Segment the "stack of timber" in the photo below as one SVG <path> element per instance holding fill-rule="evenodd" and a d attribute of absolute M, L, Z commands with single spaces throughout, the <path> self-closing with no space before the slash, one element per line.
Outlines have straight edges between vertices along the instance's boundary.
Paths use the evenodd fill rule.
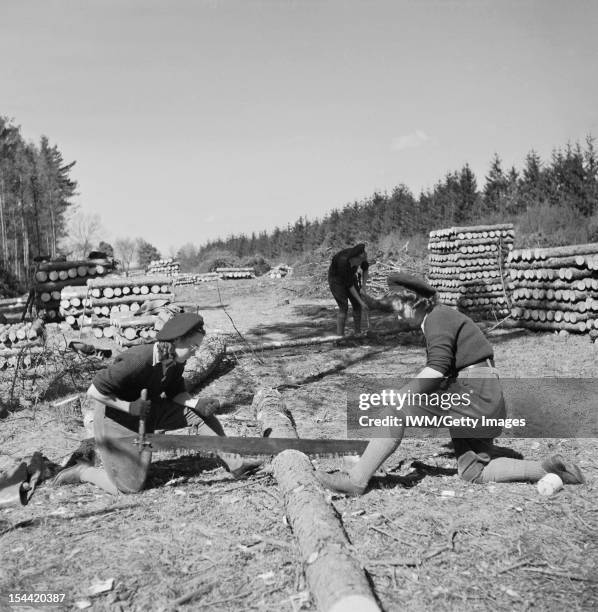
<path fill-rule="evenodd" d="M 95 337 L 115 337 L 115 330 L 109 321 L 116 316 L 133 316 L 146 302 L 158 300 L 173 301 L 172 277 L 151 275 L 130 277 L 108 276 L 103 278 L 89 279 L 86 287 L 67 286 L 61 290 L 60 313 L 71 327 L 80 329 L 89 328 Z"/>
<path fill-rule="evenodd" d="M 513 247 L 514 232 L 512 224 L 453 227 L 430 232 L 428 264 L 428 277 L 430 284 L 436 288 L 439 301 L 455 307 L 476 319 L 483 319 L 506 316 L 510 313 L 510 295 L 511 285 L 509 280 L 507 258 Z"/>
<path fill-rule="evenodd" d="M 0 370 L 6 367 L 15 367 L 18 363 L 22 363 L 26 367 L 30 367 L 35 360 L 35 357 L 43 352 L 44 336 L 44 324 L 41 319 L 37 319 L 31 322 L 27 322 L 12 324 L 0 324 Z"/>
<path fill-rule="evenodd" d="M 180 274 L 175 277 L 173 281 L 175 285 L 197 285 L 204 282 L 215 281 L 220 280 L 220 276 L 217 272 L 208 273 L 198 274 L 190 273 Z"/>
<path fill-rule="evenodd" d="M 598 243 L 572 245 L 550 248 L 523 249 L 511 251 L 508 261 L 511 279 L 514 284 L 512 310 L 512 316 L 517 319 L 519 325 L 532 329 L 584 333 L 588 333 L 593 340 L 598 339 Z"/>
<path fill-rule="evenodd" d="M 110 318 L 110 326 L 112 330 L 112 337 L 121 347 L 128 347 L 140 344 L 150 343 L 154 341 L 158 331 L 165 322 L 158 316 L 149 315 L 145 316 L 131 316 L 117 315 Z"/>
<path fill-rule="evenodd" d="M 59 310 L 61 298 L 61 290 L 67 286 L 84 286 L 88 279 L 101 277 L 111 272 L 115 268 L 113 259 L 87 259 L 72 261 L 44 261 L 37 264 L 34 276 L 34 303 L 38 316 L 50 321 L 59 319 Z"/>
<path fill-rule="evenodd" d="M 22 318 L 27 302 L 27 295 L 11 298 L 4 298 L 0 299 L 0 321 L 6 320 L 8 322 L 14 322 Z"/>
<path fill-rule="evenodd" d="M 178 274 L 174 279 L 174 284 L 178 286 L 181 285 L 194 285 L 198 283 L 197 277 L 198 275 L 190 273 L 186 273 L 184 274 Z"/>
<path fill-rule="evenodd" d="M 207 282 L 216 281 L 220 279 L 220 275 L 216 272 L 209 272 L 207 273 L 197 274 L 195 279 L 196 283 L 200 283 Z"/>
<path fill-rule="evenodd" d="M 172 258 L 165 259 L 160 259 L 151 261 L 148 267 L 146 272 L 150 275 L 154 274 L 158 274 L 170 276 L 175 276 L 179 274 L 180 268 L 180 263 Z"/>
<path fill-rule="evenodd" d="M 238 279 L 255 278 L 255 273 L 253 267 L 231 267 L 229 268 L 217 268 L 216 272 L 219 276 L 220 279 Z"/>
<path fill-rule="evenodd" d="M 293 270 L 291 266 L 284 264 L 279 264 L 271 269 L 267 274 L 271 278 L 280 279 L 292 274 Z"/>

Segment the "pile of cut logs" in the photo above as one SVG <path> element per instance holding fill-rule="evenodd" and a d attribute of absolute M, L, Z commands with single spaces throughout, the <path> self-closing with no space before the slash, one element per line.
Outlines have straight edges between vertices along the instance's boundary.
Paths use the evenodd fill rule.
<path fill-rule="evenodd" d="M 157 274 L 171 276 L 175 276 L 179 274 L 180 268 L 180 263 L 172 258 L 165 259 L 160 259 L 151 261 L 147 269 L 147 274 Z"/>
<path fill-rule="evenodd" d="M 430 232 L 428 265 L 428 277 L 430 284 L 437 289 L 439 301 L 457 308 L 478 319 L 508 315 L 510 311 L 509 292 L 511 288 L 507 268 L 507 256 L 513 247 L 514 232 L 512 223 L 496 225 L 461 227 L 453 227 Z"/>
<path fill-rule="evenodd" d="M 89 259 L 73 261 L 46 261 L 38 263 L 34 276 L 35 306 L 39 317 L 52 321 L 59 317 L 59 309 L 61 298 L 61 290 L 67 286 L 84 286 L 89 278 L 101 277 L 114 270 L 114 261 L 110 259 Z"/>
<path fill-rule="evenodd" d="M 89 279 L 86 287 L 66 286 L 61 290 L 60 313 L 71 327 L 78 328 L 91 328 L 91 332 L 97 337 L 116 337 L 115 329 L 111 327 L 111 321 L 117 317 L 129 317 L 139 310 L 144 302 L 155 300 L 164 300 L 171 301 L 175 298 L 172 289 L 172 278 L 165 276 L 144 276 L 128 277 L 108 276 L 103 278 Z"/>
<path fill-rule="evenodd" d="M 287 276 L 287 275 L 291 275 L 293 271 L 292 267 L 285 264 L 279 264 L 271 269 L 267 274 L 271 278 L 283 278 Z"/>
<path fill-rule="evenodd" d="M 125 347 L 152 342 L 155 338 L 158 330 L 162 326 L 157 323 L 161 320 L 156 316 L 128 316 L 120 314 L 120 316 L 116 315 L 110 319 L 110 324 L 113 331 L 112 338 L 121 346 Z"/>
<path fill-rule="evenodd" d="M 212 281 L 216 281 L 220 279 L 220 275 L 214 271 L 210 273 L 196 274 L 192 273 L 180 274 L 174 278 L 174 285 L 196 285 L 205 282 Z"/>
<path fill-rule="evenodd" d="M 533 329 L 589 333 L 592 339 L 598 338 L 598 243 L 557 247 L 515 250 L 510 253 L 508 260 L 511 280 L 514 284 L 512 310 L 512 314 L 518 321 L 521 326 Z"/>
<path fill-rule="evenodd" d="M 31 322 L 27 322 L 12 324 L 0 324 L 0 370 L 6 367 L 15 367 L 20 359 L 25 367 L 29 367 L 37 355 L 43 351 L 44 331 L 44 325 L 42 320 L 37 319 Z"/>
<path fill-rule="evenodd" d="M 220 279 L 220 275 L 216 272 L 210 272 L 206 273 L 198 274 L 196 276 L 196 283 L 201 283 L 205 282 L 216 281 Z"/>
<path fill-rule="evenodd" d="M 234 267 L 226 268 L 217 268 L 216 271 L 220 279 L 233 279 L 254 278 L 255 276 L 254 269 L 251 267 Z"/>
<path fill-rule="evenodd" d="M 174 280 L 174 284 L 178 286 L 181 285 L 193 285 L 198 283 L 197 277 L 198 275 L 190 273 L 186 273 L 184 274 L 178 274 Z"/>

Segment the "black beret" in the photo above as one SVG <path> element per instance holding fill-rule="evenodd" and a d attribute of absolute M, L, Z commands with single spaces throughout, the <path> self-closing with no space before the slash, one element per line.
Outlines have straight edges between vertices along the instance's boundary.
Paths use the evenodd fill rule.
<path fill-rule="evenodd" d="M 423 280 L 410 274 L 400 272 L 396 273 L 389 274 L 387 281 L 390 289 L 402 287 L 416 293 L 417 294 L 427 298 L 431 297 L 436 293 L 436 289 L 435 289 Z"/>
<path fill-rule="evenodd" d="M 203 331 L 204 321 L 201 315 L 194 313 L 187 312 L 176 315 L 167 321 L 158 333 L 156 337 L 157 341 L 171 341 L 181 337 L 193 331 L 198 330 Z"/>
<path fill-rule="evenodd" d="M 365 249 L 366 247 L 365 243 L 360 243 L 351 248 L 351 249 L 348 254 L 348 257 L 355 257 L 357 256 L 365 253 Z"/>

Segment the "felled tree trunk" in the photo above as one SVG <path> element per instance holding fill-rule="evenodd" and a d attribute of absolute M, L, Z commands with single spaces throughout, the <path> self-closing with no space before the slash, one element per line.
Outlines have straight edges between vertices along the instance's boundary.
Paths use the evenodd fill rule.
<path fill-rule="evenodd" d="M 225 353 L 226 347 L 224 339 L 218 335 L 214 335 L 206 338 L 195 356 L 188 360 L 184 374 L 185 384 L 187 391 L 191 393 L 203 382 L 207 379 L 221 361 Z"/>
<path fill-rule="evenodd" d="M 252 405 L 256 419 L 260 426 L 261 433 L 263 437 L 283 438 L 298 438 L 296 427 L 292 414 L 286 406 L 279 391 L 271 388 L 264 388 L 257 391 L 254 397 Z"/>
<path fill-rule="evenodd" d="M 320 612 L 372 612 L 380 610 L 371 591 L 365 573 L 359 563 L 352 555 L 351 546 L 346 534 L 315 475 L 309 459 L 301 452 L 286 449 L 273 460 L 274 475 L 282 492 L 287 519 L 298 541 L 307 582 Z"/>

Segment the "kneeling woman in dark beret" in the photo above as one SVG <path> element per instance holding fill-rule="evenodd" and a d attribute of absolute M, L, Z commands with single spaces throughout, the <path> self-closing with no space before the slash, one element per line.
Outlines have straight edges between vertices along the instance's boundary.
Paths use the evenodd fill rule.
<path fill-rule="evenodd" d="M 194 425 L 198 435 L 226 435 L 216 416 L 210 414 L 212 407 L 200 403 L 186 392 L 183 375 L 185 363 L 195 352 L 205 338 L 204 322 L 200 314 L 182 313 L 167 321 L 159 332 L 155 343 L 133 347 L 123 352 L 108 368 L 97 373 L 88 391 L 88 397 L 94 410 L 94 434 L 104 468 L 99 468 L 83 462 L 59 473 L 54 484 L 93 483 L 109 492 L 135 492 L 142 487 L 144 478 L 139 478 L 140 473 L 146 473 L 151 455 L 148 451 L 140 452 L 133 446 L 129 449 L 118 444 L 118 438 L 130 437 L 139 430 L 140 416 L 146 420 L 146 432 L 152 432 L 157 429 L 172 430 Z M 238 476 L 256 465 L 244 463 L 239 455 L 223 454 L 219 456 L 233 475 Z"/>
<path fill-rule="evenodd" d="M 362 456 L 350 471 L 330 474 L 318 471 L 317 475 L 322 484 L 333 491 L 355 495 L 363 493 L 370 479 L 378 468 L 399 447 L 404 431 L 404 422 L 407 415 L 466 417 L 473 419 L 504 419 L 506 415 L 505 404 L 491 346 L 477 325 L 466 315 L 448 306 L 436 303 L 435 290 L 422 280 L 407 274 L 394 274 L 389 277 L 388 284 L 393 294 L 392 303 L 399 319 L 414 328 L 421 327 L 425 337 L 427 359 L 425 367 L 398 392 L 428 394 L 441 389 L 445 393 L 469 394 L 470 405 L 452 405 L 447 411 L 440 406 L 404 405 L 402 409 L 403 425 L 393 429 L 394 437 L 372 439 Z M 475 483 L 500 482 L 537 481 L 549 472 L 559 475 L 564 483 L 575 484 L 584 482 L 579 468 L 558 454 L 540 462 L 498 456 L 492 440 L 501 433 L 502 427 L 473 428 L 463 419 L 465 426 L 450 430 L 457 459 L 458 474 L 465 480 Z M 379 416 L 397 416 L 396 408 L 391 406 Z"/>

